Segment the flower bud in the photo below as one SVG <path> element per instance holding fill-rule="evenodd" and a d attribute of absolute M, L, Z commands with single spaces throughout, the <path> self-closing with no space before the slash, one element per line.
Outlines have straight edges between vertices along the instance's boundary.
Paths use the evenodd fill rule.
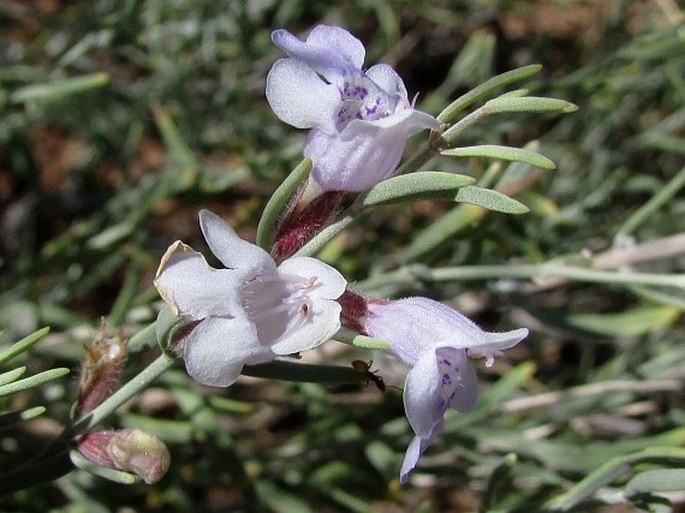
<path fill-rule="evenodd" d="M 120 431 L 102 431 L 89 433 L 77 438 L 76 443 L 78 451 L 85 457 L 101 466 L 132 473 L 142 478 L 146 484 L 153 484 L 159 481 L 166 473 L 170 464 L 170 454 L 165 444 L 155 436 L 139 429 L 128 428 Z"/>
<path fill-rule="evenodd" d="M 114 431 L 99 431 L 85 434 L 76 439 L 77 450 L 85 457 L 101 466 L 112 468 L 116 468 L 112 459 L 107 452 L 108 445 L 112 438 L 117 433 Z"/>
<path fill-rule="evenodd" d="M 115 390 L 119 383 L 119 379 L 123 370 L 126 354 L 126 343 L 120 331 L 115 337 L 105 337 L 105 324 L 104 318 L 92 344 L 84 347 L 86 354 L 81 364 L 81 373 L 77 403 L 77 411 L 82 414 L 90 412 L 110 395 Z"/>
<path fill-rule="evenodd" d="M 111 458 L 116 468 L 133 473 L 139 476 L 148 484 L 153 484 L 159 481 L 166 473 L 170 464 L 170 453 L 166 446 L 159 438 L 142 430 L 129 428 L 118 432 L 110 440 L 107 447 L 107 453 Z"/>

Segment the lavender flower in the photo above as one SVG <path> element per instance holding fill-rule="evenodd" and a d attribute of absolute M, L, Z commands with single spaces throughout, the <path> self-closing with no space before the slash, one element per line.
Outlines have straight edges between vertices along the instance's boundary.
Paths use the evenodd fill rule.
<path fill-rule="evenodd" d="M 228 386 L 234 382 L 244 366 L 266 362 L 279 356 L 292 354 L 311 349 L 329 339 L 340 327 L 340 305 L 335 301 L 344 291 L 347 282 L 335 269 L 313 258 L 301 257 L 287 259 L 277 266 L 269 254 L 257 246 L 239 238 L 234 231 L 217 216 L 203 209 L 199 214 L 201 229 L 210 248 L 227 269 L 212 269 L 201 254 L 179 241 L 171 245 L 163 257 L 154 282 L 161 296 L 177 315 L 184 316 L 198 323 L 184 340 L 183 357 L 189 374 L 200 383 L 216 386 Z"/>
<path fill-rule="evenodd" d="M 388 64 L 377 64 L 365 71 L 361 70 L 366 52 L 362 43 L 347 31 L 338 27 L 319 25 L 312 30 L 304 43 L 285 30 L 277 30 L 272 33 L 273 42 L 290 56 L 275 62 L 267 78 L 266 97 L 275 113 L 281 120 L 298 128 L 313 128 L 303 153 L 313 161 L 312 178 L 325 191 L 363 192 L 393 174 L 401 158 L 408 137 L 426 128 L 436 129 L 440 126 L 432 115 L 414 109 L 402 80 Z"/>
<path fill-rule="evenodd" d="M 502 350 L 512 347 L 528 335 L 528 330 L 524 328 L 502 333 L 485 332 L 469 319 L 452 309 L 435 301 L 420 296 L 393 301 L 368 301 L 368 311 L 363 321 L 363 327 L 368 335 L 385 340 L 391 344 L 390 353 L 412 367 L 407 376 L 403 396 L 406 415 L 415 435 L 406 452 L 400 473 L 400 482 L 406 483 L 409 474 L 416 466 L 421 455 L 443 429 L 443 416 L 448 407 L 466 413 L 475 407 L 477 395 L 477 377 L 467 357 L 486 357 L 486 365 L 490 366 Z"/>

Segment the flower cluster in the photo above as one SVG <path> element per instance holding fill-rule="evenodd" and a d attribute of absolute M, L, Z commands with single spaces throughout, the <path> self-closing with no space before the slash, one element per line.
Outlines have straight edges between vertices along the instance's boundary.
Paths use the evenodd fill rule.
<path fill-rule="evenodd" d="M 200 225 L 207 244 L 224 268 L 212 268 L 202 255 L 178 240 L 164 254 L 154 282 L 161 296 L 175 314 L 187 320 L 187 329 L 176 339 L 174 349 L 183 359 L 189 374 L 204 385 L 231 386 L 245 367 L 313 349 L 334 336 L 341 326 L 388 342 L 388 353 L 410 366 L 403 395 L 407 418 L 415 434 L 405 456 L 399 479 L 403 484 L 423 453 L 443 429 L 443 416 L 448 407 L 464 412 L 473 408 L 477 397 L 477 379 L 468 357 L 485 357 L 488 366 L 501 351 L 514 346 L 528 334 L 525 328 L 502 333 L 487 333 L 461 314 L 433 300 L 417 297 L 395 300 L 366 298 L 346 290 L 347 282 L 334 268 L 314 258 L 290 255 L 314 235 L 334 209 L 341 194 L 362 193 L 395 173 L 408 137 L 424 129 L 438 129 L 434 116 L 415 110 L 401 79 L 389 65 L 379 64 L 363 71 L 364 46 L 343 28 L 318 25 L 303 42 L 284 30 L 276 30 L 271 38 L 289 57 L 276 62 L 267 77 L 266 96 L 278 118 L 296 127 L 311 129 L 303 154 L 313 161 L 313 172 L 286 213 L 269 254 L 266 250 L 243 240 L 217 216 L 205 210 L 199 212 Z"/>
<path fill-rule="evenodd" d="M 296 128 L 312 128 L 303 153 L 314 162 L 312 178 L 323 191 L 363 192 L 393 174 L 401 158 L 408 137 L 426 128 L 439 128 L 434 116 L 414 109 L 402 80 L 388 64 L 376 64 L 365 71 L 361 69 L 365 56 L 365 50 L 361 42 L 343 28 L 321 25 L 314 28 L 304 43 L 285 30 L 275 30 L 272 35 L 273 42 L 288 54 L 288 58 L 276 62 L 267 77 L 266 96 L 275 114 L 283 121 Z"/>

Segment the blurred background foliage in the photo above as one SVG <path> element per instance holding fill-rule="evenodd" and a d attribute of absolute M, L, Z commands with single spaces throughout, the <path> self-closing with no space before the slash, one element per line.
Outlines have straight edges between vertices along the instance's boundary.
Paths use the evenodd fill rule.
<path fill-rule="evenodd" d="M 519 87 L 576 103 L 581 110 L 565 117 L 522 115 L 493 116 L 469 131 L 462 143 L 523 145 L 534 139 L 559 168 L 550 172 L 518 165 L 494 176 L 483 159 L 435 159 L 430 169 L 452 170 L 485 179 L 529 206 L 532 212 L 518 217 L 480 212 L 429 201 L 383 207 L 334 240 L 321 254 L 361 289 L 385 295 L 424 294 L 447 301 L 491 330 L 527 326 L 534 334 L 490 369 L 480 368 L 483 392 L 478 410 L 468 415 L 448 414 L 446 433 L 425 456 L 410 486 L 400 489 L 396 476 L 410 434 L 398 391 L 246 380 L 226 390 L 200 389 L 179 369 L 165 375 L 110 423 L 148 429 L 169 443 L 173 458 L 170 472 L 158 485 L 123 487 L 77 471 L 55 482 L 0 499 L 4 511 L 196 511 L 351 512 L 532 511 L 609 460 L 653 446 L 680 447 L 685 445 L 683 287 L 662 288 L 556 279 L 518 280 L 504 277 L 437 283 L 415 278 L 392 288 L 378 286 L 378 277 L 403 265 L 420 263 L 436 267 L 556 262 L 666 274 L 684 272 L 685 198 L 681 192 L 685 146 L 685 29 L 683 13 L 674 0 L 346 0 L 342 2 L 194 0 L 4 0 L 0 5 L 0 318 L 6 345 L 45 325 L 52 331 L 23 361 L 34 372 L 61 365 L 77 370 L 83 343 L 92 339 L 101 316 L 130 336 L 155 319 L 159 304 L 151 282 L 161 253 L 176 238 L 203 249 L 196 218 L 199 207 L 215 210 L 251 241 L 262 209 L 271 192 L 299 161 L 305 134 L 277 121 L 263 98 L 265 75 L 281 53 L 270 43 L 270 30 L 281 26 L 301 35 L 318 22 L 345 26 L 367 45 L 367 64 L 382 60 L 395 66 L 422 108 L 436 115 L 451 100 L 495 74 L 535 62 L 544 65 L 543 73 Z M 75 392 L 73 381 L 64 378 L 38 390 L 0 400 L 4 411 L 45 403 L 48 414 L 0 434 L 2 471 L 29 457 L 64 425 Z M 354 358 L 372 358 L 389 385 L 401 386 L 404 370 L 389 361 L 332 343 L 309 359 L 348 364 Z M 586 508 L 627 500 L 620 492 L 624 476 Z M 648 494 L 633 497 L 633 506 L 658 511 L 664 501 Z M 129 356 L 129 374 L 152 357 L 143 351 Z M 433 236 L 434 245 L 416 245 Z"/>

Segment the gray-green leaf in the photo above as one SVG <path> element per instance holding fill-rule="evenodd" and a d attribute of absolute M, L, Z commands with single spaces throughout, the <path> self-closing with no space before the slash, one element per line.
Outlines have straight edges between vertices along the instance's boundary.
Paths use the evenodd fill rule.
<path fill-rule="evenodd" d="M 69 368 L 54 368 L 24 379 L 10 383 L 0 387 L 0 397 L 16 393 L 21 391 L 39 386 L 49 381 L 62 377 L 69 373 Z"/>
<path fill-rule="evenodd" d="M 467 157 L 479 157 L 492 158 L 510 161 L 515 161 L 522 162 L 546 169 L 555 169 L 555 164 L 548 158 L 536 152 L 520 148 L 495 145 L 478 145 L 473 146 L 454 148 L 442 151 L 441 154 L 446 156 Z"/>
<path fill-rule="evenodd" d="M 430 171 L 412 173 L 391 178 L 379 183 L 363 195 L 361 202 L 364 206 L 369 206 L 404 201 L 435 198 L 444 199 L 446 192 L 453 192 L 474 182 L 474 178 L 463 175 L 444 172 Z"/>
<path fill-rule="evenodd" d="M 266 250 L 269 250 L 276 227 L 293 195 L 300 185 L 307 179 L 312 168 L 312 161 L 309 159 L 304 159 L 286 178 L 276 190 L 268 201 L 257 227 L 256 241 L 259 246 Z"/>
<path fill-rule="evenodd" d="M 10 97 L 10 102 L 15 103 L 19 103 L 31 101 L 48 101 L 55 100 L 70 95 L 77 94 L 99 88 L 103 86 L 109 82 L 109 74 L 102 72 L 65 79 L 46 84 L 34 84 L 23 87 L 14 92 Z"/>
<path fill-rule="evenodd" d="M 627 495 L 656 492 L 673 492 L 685 490 L 685 469 L 662 469 L 650 470 L 639 473 L 626 484 L 625 491 Z"/>
<path fill-rule="evenodd" d="M 522 97 L 518 97 L 510 95 L 504 95 L 488 101 L 485 106 L 490 113 L 515 112 L 548 113 L 569 113 L 578 110 L 578 106 L 560 99 L 528 96 Z"/>
<path fill-rule="evenodd" d="M 475 186 L 467 186 L 459 189 L 453 201 L 472 204 L 494 211 L 512 214 L 520 214 L 528 212 L 529 209 L 524 205 L 516 200 L 496 191 Z"/>
<path fill-rule="evenodd" d="M 43 338 L 49 332 L 49 328 L 45 327 L 31 334 L 12 345 L 0 354 L 0 364 L 3 364 L 26 351 L 34 344 Z"/>
<path fill-rule="evenodd" d="M 474 103 L 482 99 L 493 92 L 515 82 L 523 80 L 539 72 L 543 68 L 539 64 L 534 64 L 506 72 L 490 79 L 465 94 L 453 102 L 441 113 L 437 117 L 438 122 L 445 123 L 454 119 L 458 113 Z"/>

